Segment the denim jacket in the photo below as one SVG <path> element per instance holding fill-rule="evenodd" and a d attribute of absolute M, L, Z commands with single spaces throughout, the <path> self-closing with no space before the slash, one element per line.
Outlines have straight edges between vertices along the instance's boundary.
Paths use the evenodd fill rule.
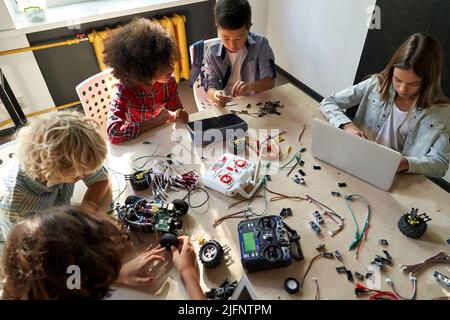
<path fill-rule="evenodd" d="M 440 177 L 444 176 L 449 166 L 450 145 L 449 141 L 450 121 L 450 105 L 445 106 L 431 106 L 427 108 L 417 107 L 412 111 L 404 146 L 400 152 L 409 162 L 409 173 L 417 173 L 432 177 Z M 383 101 L 379 93 L 379 82 L 376 76 L 373 77 L 341 91 L 324 99 L 320 104 L 320 110 L 332 125 L 337 127 L 352 121 L 344 114 L 343 110 L 359 104 L 353 123 L 363 131 L 371 140 L 375 139 L 392 109 L 396 93 L 392 85 L 388 102 Z"/>
<path fill-rule="evenodd" d="M 252 82 L 267 78 L 267 77 L 276 78 L 276 73 L 274 55 L 267 39 L 260 35 L 250 32 L 248 35 L 246 45 L 244 49 L 243 61 L 241 69 L 241 80 L 247 82 Z M 206 80 L 204 86 L 205 91 L 211 88 L 218 90 L 223 90 L 227 85 L 231 72 L 231 63 L 227 54 L 227 50 L 221 41 L 216 44 L 213 44 L 207 48 L 205 55 L 205 68 Z"/>

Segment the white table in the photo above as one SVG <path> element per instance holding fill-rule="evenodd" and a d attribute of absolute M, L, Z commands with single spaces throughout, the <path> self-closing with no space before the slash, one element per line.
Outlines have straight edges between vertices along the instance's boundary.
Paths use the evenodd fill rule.
<path fill-rule="evenodd" d="M 299 232 L 305 260 L 299 262 L 295 261 L 288 267 L 247 274 L 260 299 L 314 299 L 315 289 L 312 280 L 315 276 L 318 280 L 322 299 L 354 299 L 354 283 L 348 281 L 345 274 L 338 274 L 335 269 L 343 264 L 335 259 L 318 259 L 313 265 L 299 294 L 290 295 L 283 288 L 284 279 L 291 276 L 301 279 L 312 257 L 317 254 L 316 247 L 323 242 L 329 251 L 340 250 L 347 269 L 365 274 L 376 253 L 382 255 L 382 250 L 386 248 L 393 258 L 393 266 L 384 267 L 381 277 L 374 276 L 382 290 L 389 290 L 384 279 L 390 277 L 402 295 L 409 296 L 411 292 L 411 283 L 407 275 L 401 272 L 398 264 L 414 264 L 449 248 L 446 240 L 450 234 L 450 195 L 423 176 L 404 174 L 397 177 L 390 192 L 383 191 L 313 158 L 309 151 L 311 140 L 310 124 L 313 117 L 322 117 L 318 108 L 318 103 L 289 83 L 256 96 L 238 99 L 237 106 L 228 107 L 223 111 L 245 109 L 248 102 L 254 106 L 249 110 L 258 110 L 254 105 L 259 102 L 280 100 L 285 107 L 281 110 L 282 116 L 270 115 L 259 118 L 241 115 L 251 129 L 271 129 L 288 130 L 283 143 L 285 150 L 289 145 L 296 151 L 300 146 L 298 139 L 301 125 L 305 123 L 306 129 L 300 142 L 308 149 L 303 154 L 306 186 L 295 184 L 290 177 L 286 177 L 286 170 L 274 176 L 267 186 L 273 190 L 292 195 L 308 195 L 326 204 L 345 217 L 344 230 L 333 238 L 327 232 L 337 226 L 327 217 L 320 238 L 306 224 L 313 219 L 312 212 L 317 208 L 305 201 L 284 200 L 269 203 L 269 214 L 278 215 L 283 207 L 291 207 L 294 215 L 286 219 L 287 223 Z M 240 220 L 226 220 L 216 228 L 212 227 L 213 219 L 245 207 L 245 203 L 229 210 L 225 206 L 241 198 L 230 198 L 208 188 L 210 197 L 209 207 L 200 209 L 201 213 L 189 212 L 184 221 L 183 233 L 196 238 L 202 234 L 207 240 L 214 239 L 230 247 L 234 263 L 227 267 L 224 263 L 216 269 L 204 269 L 200 263 L 201 285 L 205 289 L 216 287 L 226 278 L 237 281 L 244 273 L 240 260 L 237 225 Z M 191 144 L 185 128 L 181 133 L 183 140 L 179 144 L 170 125 L 142 134 L 138 139 L 109 147 L 109 164 L 112 169 L 124 173 L 132 173 L 130 161 L 140 156 L 151 154 L 155 146 L 142 144 L 144 140 L 160 143 L 158 154 L 165 155 L 171 153 L 177 154 L 183 144 Z M 357 261 L 354 257 L 354 252 L 347 249 L 354 237 L 355 227 L 344 200 L 330 195 L 332 190 L 345 194 L 357 193 L 367 197 L 372 209 L 369 234 Z M 187 296 L 176 272 L 170 270 L 161 276 L 160 282 L 137 293 L 126 289 L 118 290 L 113 297 L 126 298 L 183 299 Z M 418 240 L 407 238 L 396 228 L 399 217 L 413 207 L 418 207 L 421 212 L 426 212 L 432 219 L 424 236 Z M 418 299 L 428 299 L 450 294 L 432 278 L 433 272 L 437 270 L 445 274 L 450 275 L 449 265 L 435 265 L 418 274 Z M 212 147 L 208 148 L 205 162 L 201 163 L 199 155 L 185 150 L 184 156 L 175 158 L 194 159 L 196 163 L 184 166 L 188 169 L 195 169 L 201 172 L 215 159 L 208 156 Z M 353 207 L 361 229 L 365 212 L 363 207 L 358 201 Z M 192 114 L 191 120 L 205 118 L 217 113 L 210 110 Z M 263 199 L 257 198 L 252 205 L 256 210 L 263 208 Z M 378 244 L 378 239 L 387 239 L 390 245 L 385 248 Z M 121 198 L 122 203 L 126 196 L 134 193 L 130 185 Z M 183 197 L 186 192 L 175 192 L 172 199 Z M 337 188 L 337 182 L 347 182 L 347 188 Z M 313 170 L 312 165 L 320 165 L 323 170 Z M 201 247 L 194 241 L 197 250 Z M 155 294 L 147 297 L 147 293 Z"/>

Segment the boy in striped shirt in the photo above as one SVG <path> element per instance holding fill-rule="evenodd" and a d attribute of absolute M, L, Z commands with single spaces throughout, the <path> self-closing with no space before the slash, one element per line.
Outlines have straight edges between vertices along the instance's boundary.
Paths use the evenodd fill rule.
<path fill-rule="evenodd" d="M 44 210 L 56 206 L 70 204 L 76 181 L 83 180 L 87 187 L 81 206 L 98 211 L 106 210 L 111 203 L 112 197 L 107 170 L 102 166 L 107 154 L 106 142 L 96 130 L 97 124 L 93 121 L 76 112 L 59 112 L 34 120 L 18 132 L 17 139 L 18 147 L 17 154 L 0 169 L 0 240 L 5 239 L 11 225 L 27 216 L 27 212 Z"/>

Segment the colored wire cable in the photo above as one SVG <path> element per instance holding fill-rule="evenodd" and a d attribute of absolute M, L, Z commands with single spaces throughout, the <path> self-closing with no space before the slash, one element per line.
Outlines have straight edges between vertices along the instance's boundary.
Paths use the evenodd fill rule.
<path fill-rule="evenodd" d="M 210 198 L 209 193 L 204 188 L 200 187 L 196 187 L 192 189 L 188 191 L 188 192 L 183 198 L 183 200 L 186 200 L 187 198 L 187 202 L 190 208 L 195 209 L 199 208 L 203 206 L 207 203 Z M 206 195 L 206 196 L 205 200 L 198 205 L 195 205 L 195 206 L 191 204 L 191 196 L 194 192 L 195 193 L 201 191 Z"/>
<path fill-rule="evenodd" d="M 320 300 L 320 291 L 319 284 L 317 278 L 314 277 L 313 280 L 313 282 L 315 286 L 316 291 L 315 296 L 315 300 Z"/>
<path fill-rule="evenodd" d="M 406 298 L 399 294 L 395 287 L 393 282 L 392 279 L 388 278 L 386 280 L 387 285 L 391 288 L 394 293 L 400 298 L 404 300 L 414 300 L 416 296 L 417 288 L 417 281 L 416 277 L 412 274 L 409 275 L 412 284 L 413 290 L 411 296 Z"/>
<path fill-rule="evenodd" d="M 368 228 L 371 210 L 368 201 L 362 196 L 357 194 L 354 194 L 350 195 L 346 195 L 344 198 L 347 206 L 353 218 L 355 225 L 356 228 L 355 235 L 353 242 L 349 245 L 349 250 L 355 250 L 358 245 L 366 233 L 366 229 Z M 349 203 L 349 200 L 353 200 L 354 199 L 358 199 L 362 200 L 366 207 L 366 214 L 363 227 L 361 231 L 360 233 L 359 231 L 359 227 L 357 222 L 356 217 Z"/>
<path fill-rule="evenodd" d="M 422 269 L 427 267 L 432 264 L 437 263 L 442 263 L 449 264 L 450 262 L 450 255 L 449 255 L 444 252 L 439 252 L 438 254 L 427 259 L 417 264 L 411 265 L 404 265 L 400 264 L 400 267 L 403 272 L 409 273 L 413 275 L 417 275 L 418 272 Z"/>

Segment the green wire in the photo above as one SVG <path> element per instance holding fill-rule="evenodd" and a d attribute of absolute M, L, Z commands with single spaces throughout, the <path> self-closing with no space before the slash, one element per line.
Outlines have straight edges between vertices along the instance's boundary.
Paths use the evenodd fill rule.
<path fill-rule="evenodd" d="M 355 237 L 353 241 L 349 246 L 349 250 L 351 250 L 355 249 L 363 237 L 366 230 L 368 226 L 370 215 L 370 206 L 366 198 L 358 194 L 351 194 L 353 195 L 348 195 L 344 197 L 347 206 L 353 218 L 356 228 Z M 354 213 L 350 205 L 348 200 L 355 199 L 353 198 L 358 198 L 364 202 L 367 208 L 366 215 L 363 227 L 361 233 L 359 233 L 359 227 Z"/>

